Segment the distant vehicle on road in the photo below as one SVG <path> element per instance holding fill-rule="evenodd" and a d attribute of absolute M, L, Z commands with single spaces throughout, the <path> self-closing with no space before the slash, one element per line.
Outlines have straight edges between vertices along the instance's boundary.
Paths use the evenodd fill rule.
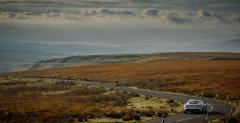
<path fill-rule="evenodd" d="M 205 113 L 207 110 L 207 105 L 204 101 L 200 100 L 192 100 L 194 99 L 190 100 L 184 105 L 184 113 L 190 113 L 188 112 L 193 113 Z"/>

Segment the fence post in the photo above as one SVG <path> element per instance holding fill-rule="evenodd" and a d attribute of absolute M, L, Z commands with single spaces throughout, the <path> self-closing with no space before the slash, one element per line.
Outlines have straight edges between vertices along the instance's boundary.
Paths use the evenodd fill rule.
<path fill-rule="evenodd" d="M 203 98 L 203 92 L 201 92 L 201 98 Z"/>
<path fill-rule="evenodd" d="M 164 123 L 165 121 L 165 119 L 162 119 L 161 123 Z"/>
<path fill-rule="evenodd" d="M 226 99 L 226 103 L 230 102 L 229 101 L 229 95 L 227 95 Z"/>
<path fill-rule="evenodd" d="M 216 94 L 215 97 L 216 100 L 218 98 L 218 94 Z"/>
<path fill-rule="evenodd" d="M 233 105 L 230 112 L 230 117 L 232 117 L 233 113 L 233 107 L 234 109 Z"/>
<path fill-rule="evenodd" d="M 205 123 L 208 123 L 209 112 L 207 112 L 205 119 Z"/>

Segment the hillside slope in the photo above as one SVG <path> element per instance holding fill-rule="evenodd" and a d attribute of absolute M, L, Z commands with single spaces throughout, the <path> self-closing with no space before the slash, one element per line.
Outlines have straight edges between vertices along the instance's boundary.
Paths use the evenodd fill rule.
<path fill-rule="evenodd" d="M 19 66 L 16 70 L 16 71 L 35 70 L 47 69 L 56 68 L 72 67 L 79 66 L 83 66 L 101 64 L 117 64 L 122 63 L 120 64 L 127 63 L 141 63 L 145 62 L 158 60 L 163 59 L 179 59 L 177 60 L 184 59 L 196 59 L 225 60 L 239 60 L 240 58 L 240 53 L 233 53 L 213 52 L 171 52 L 167 53 L 163 53 L 145 54 L 137 54 L 109 55 L 100 55 L 80 56 L 74 56 L 61 58 L 51 59 L 39 61 L 33 64 L 29 65 L 25 65 Z"/>
<path fill-rule="evenodd" d="M 212 97 L 216 94 L 224 98 L 228 95 L 235 99 L 240 99 L 240 61 L 236 60 L 157 60 L 155 61 L 140 63 L 119 64 L 97 65 L 86 66 L 66 68 L 51 69 L 30 71 L 9 73 L 3 74 L 3 76 L 7 76 L 34 77 L 45 77 L 83 80 L 92 81 L 113 82 L 118 81 L 120 84 L 155 90 L 168 91 L 185 93 L 198 94 L 203 91 L 206 96 Z"/>

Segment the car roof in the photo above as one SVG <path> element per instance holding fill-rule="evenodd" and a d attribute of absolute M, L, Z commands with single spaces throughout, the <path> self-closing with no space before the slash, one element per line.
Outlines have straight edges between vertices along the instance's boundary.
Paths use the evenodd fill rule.
<path fill-rule="evenodd" d="M 200 102 L 204 102 L 202 100 L 192 99 L 187 101 L 189 102 L 196 101 Z"/>

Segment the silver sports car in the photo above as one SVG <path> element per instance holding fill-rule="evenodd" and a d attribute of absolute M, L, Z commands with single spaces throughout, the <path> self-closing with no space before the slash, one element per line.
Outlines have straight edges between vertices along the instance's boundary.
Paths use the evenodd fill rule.
<path fill-rule="evenodd" d="M 192 112 L 201 113 L 205 113 L 207 110 L 207 105 L 204 101 L 200 100 L 189 100 L 184 106 L 184 113 Z"/>

